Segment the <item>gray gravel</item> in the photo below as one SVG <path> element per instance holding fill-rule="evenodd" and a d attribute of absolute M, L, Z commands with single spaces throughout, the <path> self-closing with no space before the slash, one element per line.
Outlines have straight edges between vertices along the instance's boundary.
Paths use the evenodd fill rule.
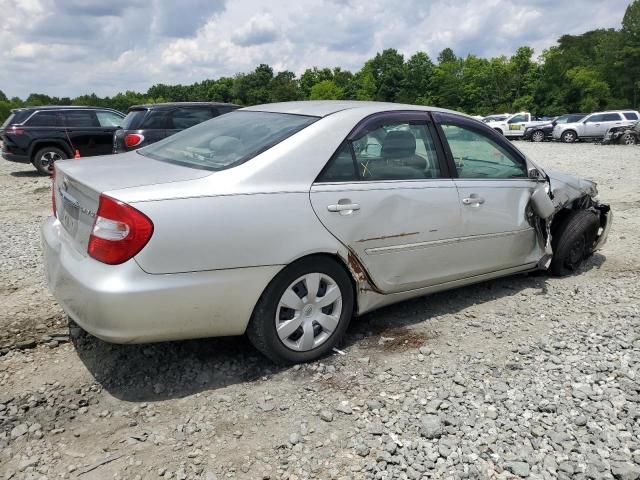
<path fill-rule="evenodd" d="M 311 364 L 282 369 L 270 365 L 242 339 L 217 339 L 134 346 L 109 345 L 85 334 L 76 327 L 66 328 L 66 320 L 42 286 L 37 224 L 49 212 L 47 180 L 26 175 L 30 168 L 0 162 L 1 205 L 0 257 L 0 367 L 0 478 L 25 479 L 56 478 L 269 479 L 419 479 L 423 478 L 640 479 L 640 332 L 639 307 L 640 147 L 516 143 L 543 167 L 582 175 L 599 181 L 602 200 L 610 202 L 615 212 L 614 228 L 605 249 L 591 258 L 577 275 L 558 279 L 541 274 L 515 276 L 407 302 L 374 312 L 354 321 L 342 349 L 345 353 Z"/>

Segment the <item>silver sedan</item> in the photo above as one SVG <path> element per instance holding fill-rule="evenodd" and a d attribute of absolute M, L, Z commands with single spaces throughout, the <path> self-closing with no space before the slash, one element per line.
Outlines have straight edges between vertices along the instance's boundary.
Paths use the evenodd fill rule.
<path fill-rule="evenodd" d="M 130 343 L 245 334 L 260 351 L 277 362 L 307 362 L 328 353 L 342 337 L 352 317 L 398 301 L 514 273 L 549 268 L 553 274 L 568 274 L 605 242 L 611 223 L 610 207 L 597 201 L 595 183 L 569 176 L 545 172 L 494 130 L 466 115 L 429 107 L 368 102 L 295 102 L 248 107 L 205 122 L 145 148 L 121 155 L 55 162 L 52 215 L 41 227 L 49 287 L 62 307 L 83 329 L 109 342 Z"/>

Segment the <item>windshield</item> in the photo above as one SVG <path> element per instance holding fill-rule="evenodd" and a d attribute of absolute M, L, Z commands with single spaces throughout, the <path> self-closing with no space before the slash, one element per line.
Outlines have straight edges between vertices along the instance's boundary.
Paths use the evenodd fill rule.
<path fill-rule="evenodd" d="M 206 170 L 221 170 L 243 162 L 268 149 L 319 119 L 315 117 L 278 113 L 246 111 L 236 111 L 215 118 L 197 125 L 137 151 L 139 154 L 158 160 Z"/>

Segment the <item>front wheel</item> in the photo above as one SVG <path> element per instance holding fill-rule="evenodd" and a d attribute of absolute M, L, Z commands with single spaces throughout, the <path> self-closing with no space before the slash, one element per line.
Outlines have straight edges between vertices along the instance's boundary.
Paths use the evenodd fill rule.
<path fill-rule="evenodd" d="M 552 237 L 553 258 L 550 267 L 551 273 L 560 276 L 567 275 L 576 271 L 584 259 L 593 253 L 600 224 L 596 213 L 589 210 L 578 210 L 570 214 Z"/>
<path fill-rule="evenodd" d="M 637 141 L 636 137 L 630 133 L 625 133 L 622 137 L 620 141 L 621 144 L 628 145 L 634 145 L 638 142 Z"/>
<path fill-rule="evenodd" d="M 287 267 L 269 284 L 257 304 L 247 329 L 248 338 L 257 349 L 276 363 L 299 363 L 313 361 L 328 353 L 340 340 L 347 328 L 353 314 L 354 294 L 349 275 L 342 266 L 330 258 L 312 257 L 297 262 Z"/>
<path fill-rule="evenodd" d="M 563 133 L 561 138 L 564 143 L 574 143 L 577 139 L 577 134 L 573 131 L 569 130 Z"/>
<path fill-rule="evenodd" d="M 67 154 L 61 149 L 54 147 L 45 147 L 36 152 L 32 160 L 32 163 L 39 173 L 43 175 L 50 175 L 54 162 L 68 158 Z"/>
<path fill-rule="evenodd" d="M 538 130 L 532 133 L 531 140 L 533 142 L 543 142 L 544 140 L 544 132 Z"/>

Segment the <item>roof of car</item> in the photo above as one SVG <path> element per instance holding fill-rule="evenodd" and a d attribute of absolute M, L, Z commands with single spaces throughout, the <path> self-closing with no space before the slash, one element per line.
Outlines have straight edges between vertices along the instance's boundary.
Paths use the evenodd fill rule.
<path fill-rule="evenodd" d="M 240 108 L 240 106 L 235 104 L 230 103 L 218 102 L 166 102 L 162 103 L 154 103 L 135 105 L 129 107 L 129 111 L 133 110 L 142 109 L 158 108 L 157 109 L 169 108 L 177 106 L 231 106 Z"/>
<path fill-rule="evenodd" d="M 428 106 L 413 105 L 387 102 L 361 101 L 320 100 L 318 101 L 299 101 L 265 104 L 252 106 L 243 108 L 242 110 L 249 111 L 258 111 L 278 113 L 284 113 L 322 117 L 341 111 L 361 109 L 370 112 L 377 112 L 411 110 L 449 112 L 459 114 L 461 112 L 453 112 L 449 110 Z"/>
<path fill-rule="evenodd" d="M 67 105 L 45 105 L 43 106 L 28 106 L 12 109 L 12 112 L 30 110 L 58 110 L 75 109 L 73 110 L 82 109 L 96 109 L 105 110 L 118 111 L 109 107 L 91 106 Z"/>

